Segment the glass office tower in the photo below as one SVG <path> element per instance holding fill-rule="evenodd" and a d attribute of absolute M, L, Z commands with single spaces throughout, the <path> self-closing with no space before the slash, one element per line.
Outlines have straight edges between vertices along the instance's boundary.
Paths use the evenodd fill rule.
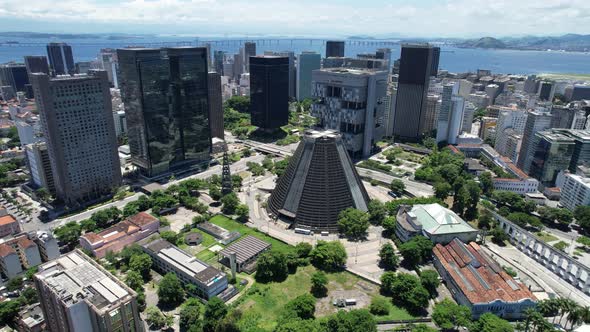
<path fill-rule="evenodd" d="M 208 89 L 207 52 L 206 48 L 183 47 L 179 48 L 145 49 L 139 48 L 121 49 L 117 50 L 120 69 L 121 96 L 125 105 L 128 128 L 128 136 L 132 162 L 139 167 L 142 174 L 150 178 L 159 177 L 172 173 L 180 173 L 208 163 L 211 144 L 208 114 Z"/>

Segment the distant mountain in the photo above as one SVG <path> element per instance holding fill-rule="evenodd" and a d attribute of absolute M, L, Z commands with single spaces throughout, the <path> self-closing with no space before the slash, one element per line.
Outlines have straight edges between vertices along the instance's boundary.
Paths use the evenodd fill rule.
<path fill-rule="evenodd" d="M 460 44 L 456 45 L 460 47 L 473 48 L 498 49 L 502 49 L 506 48 L 506 44 L 502 41 L 498 39 L 491 37 L 483 37 L 483 38 L 471 40 L 467 40 L 462 43 L 458 43 Z"/>
<path fill-rule="evenodd" d="M 590 51 L 590 35 L 567 34 L 562 36 L 528 36 L 516 38 L 515 37 L 496 39 L 497 38 L 487 37 L 476 39 L 466 40 L 462 42 L 457 42 L 455 45 L 459 47 L 472 48 L 501 48 L 525 50 L 554 50 L 577 51 L 586 52 Z"/>
<path fill-rule="evenodd" d="M 43 39 L 48 39 L 52 38 L 61 39 L 100 39 L 104 38 L 110 40 L 118 40 L 143 38 L 151 35 L 132 35 L 119 33 L 107 34 L 80 34 L 58 33 L 48 33 L 26 32 L 0 32 L 0 38 L 20 38 Z"/>

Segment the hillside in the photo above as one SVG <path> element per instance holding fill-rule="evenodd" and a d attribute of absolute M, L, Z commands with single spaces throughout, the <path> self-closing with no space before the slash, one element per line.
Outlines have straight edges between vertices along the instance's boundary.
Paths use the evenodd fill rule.
<path fill-rule="evenodd" d="M 506 48 L 506 44 L 500 40 L 492 37 L 485 37 L 475 40 L 468 40 L 462 43 L 458 44 L 459 47 L 476 48 L 497 49 L 501 49 Z"/>

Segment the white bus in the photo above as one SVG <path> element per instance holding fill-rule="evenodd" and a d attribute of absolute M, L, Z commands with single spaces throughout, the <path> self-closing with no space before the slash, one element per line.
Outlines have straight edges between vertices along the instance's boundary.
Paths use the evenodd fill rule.
<path fill-rule="evenodd" d="M 311 235 L 312 233 L 312 231 L 308 229 L 300 228 L 296 228 L 294 229 L 295 233 L 296 233 L 308 235 Z"/>

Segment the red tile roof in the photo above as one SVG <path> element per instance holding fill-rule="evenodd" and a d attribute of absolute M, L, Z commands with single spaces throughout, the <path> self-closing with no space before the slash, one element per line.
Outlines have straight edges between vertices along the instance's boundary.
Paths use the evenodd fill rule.
<path fill-rule="evenodd" d="M 8 215 L 0 217 L 0 226 L 3 226 L 17 222 L 15 218 L 10 215 Z"/>
<path fill-rule="evenodd" d="M 81 236 L 92 244 L 102 240 L 106 243 L 111 242 L 125 235 L 133 233 L 140 229 L 142 227 L 158 221 L 158 219 L 151 215 L 145 212 L 141 212 L 137 214 L 129 217 L 125 220 L 98 233 L 90 232 Z"/>
<path fill-rule="evenodd" d="M 17 253 L 16 252 L 12 247 L 5 244 L 0 244 L 0 257 L 5 257 L 11 254 Z"/>
<path fill-rule="evenodd" d="M 507 302 L 517 302 L 521 300 L 528 299 L 536 302 L 536 298 L 532 293 L 525 285 L 517 282 L 510 276 L 494 261 L 486 254 L 481 249 L 474 241 L 467 245 L 456 239 L 446 245 L 437 244 L 433 249 L 433 253 L 442 266 L 460 289 L 460 290 L 471 303 L 488 303 L 497 300 L 501 300 Z"/>
<path fill-rule="evenodd" d="M 136 214 L 127 218 L 127 220 L 140 227 L 143 226 L 150 224 L 158 220 L 157 219 L 157 218 L 145 212 L 140 212 Z"/>

